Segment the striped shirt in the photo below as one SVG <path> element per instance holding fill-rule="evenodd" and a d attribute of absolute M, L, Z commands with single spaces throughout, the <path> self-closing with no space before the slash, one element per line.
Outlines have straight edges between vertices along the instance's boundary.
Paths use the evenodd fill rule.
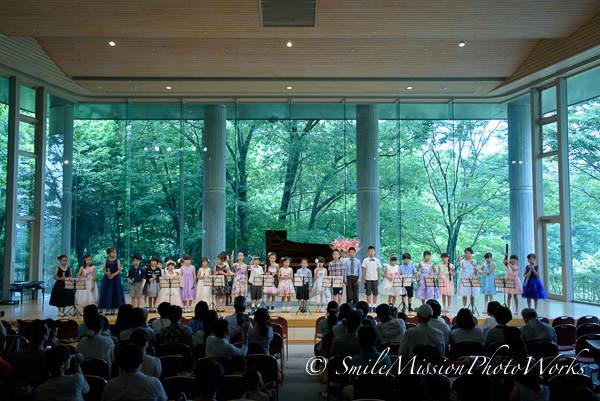
<path fill-rule="evenodd" d="M 343 272 L 344 268 L 343 262 L 340 260 L 334 261 L 336 260 L 332 260 L 329 264 L 328 268 L 330 272 L 331 276 L 343 276 Z"/>

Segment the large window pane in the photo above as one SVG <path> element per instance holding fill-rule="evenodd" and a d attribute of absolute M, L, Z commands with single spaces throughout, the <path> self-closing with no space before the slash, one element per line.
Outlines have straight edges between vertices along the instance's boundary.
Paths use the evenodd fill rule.
<path fill-rule="evenodd" d="M 30 266 L 30 256 L 31 234 L 31 228 L 30 224 L 16 224 L 15 239 L 14 269 L 14 281 L 25 281 L 29 280 Z"/>
<path fill-rule="evenodd" d="M 20 121 L 19 124 L 19 150 L 34 153 L 35 149 L 35 142 L 34 144 L 35 136 L 35 126 L 26 122 Z"/>
<path fill-rule="evenodd" d="M 6 193 L 7 183 L 6 179 L 7 159 L 8 124 L 8 106 L 0 102 L 0 221 L 6 221 Z M 3 282 L 4 272 L 4 256 L 5 224 L 0 224 L 0 282 Z M 0 299 L 3 299 L 2 289 L 0 285 Z M 5 80 L 1 76 L 0 80 Z"/>
<path fill-rule="evenodd" d="M 555 215 L 559 215 L 559 194 L 558 171 L 558 156 L 551 156 L 542 159 L 543 175 L 543 211 L 545 216 Z"/>
<path fill-rule="evenodd" d="M 560 223 L 547 223 L 545 227 L 546 233 L 548 277 L 548 287 L 549 285 L 548 293 L 552 294 L 563 295 L 562 268 L 561 256 Z"/>
<path fill-rule="evenodd" d="M 34 158 L 23 156 L 18 156 L 18 174 L 17 197 L 17 214 L 21 216 L 34 216 L 34 200 L 35 178 L 35 167 L 36 159 Z"/>

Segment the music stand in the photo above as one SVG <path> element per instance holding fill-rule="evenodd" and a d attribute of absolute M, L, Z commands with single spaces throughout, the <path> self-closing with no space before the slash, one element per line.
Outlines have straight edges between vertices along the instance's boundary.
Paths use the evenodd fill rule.
<path fill-rule="evenodd" d="M 177 276 L 173 277 L 162 276 L 159 282 L 159 286 L 161 289 L 164 288 L 168 288 L 169 290 L 169 302 L 171 305 L 171 289 L 174 288 L 181 288 L 183 285 L 183 281 L 181 276 Z"/>
<path fill-rule="evenodd" d="M 477 277 L 460 277 L 461 283 L 464 287 L 478 288 L 482 287 Z M 475 306 L 473 301 L 470 301 L 468 308 L 471 309 L 472 313 L 478 315 L 479 317 L 479 313 Z M 473 294 L 470 297 L 474 298 Z"/>
<path fill-rule="evenodd" d="M 516 289 L 516 283 L 514 277 L 499 277 L 495 276 L 494 279 L 494 283 L 497 288 L 504 293 L 504 302 L 503 306 L 508 307 L 507 305 L 506 298 L 507 293 L 503 290 L 508 289 Z"/>
<path fill-rule="evenodd" d="M 294 275 L 293 283 L 294 287 L 304 287 L 304 285 L 309 285 L 310 283 L 308 279 L 303 275 L 299 274 Z M 297 316 L 301 309 L 301 304 L 299 299 L 298 306 L 296 313 Z M 310 310 L 308 306 L 308 302 L 306 302 L 306 308 L 308 313 L 312 316 L 312 312 Z"/>
<path fill-rule="evenodd" d="M 218 311 L 215 303 L 214 302 L 214 297 L 212 294 L 212 287 L 217 287 L 226 285 L 225 284 L 225 280 L 223 275 L 205 275 L 203 278 L 203 285 L 206 286 L 211 287 L 211 304 L 209 305 L 209 309 L 212 309 L 211 308 L 216 311 L 219 316 L 219 311 Z"/>
<path fill-rule="evenodd" d="M 261 298 L 261 303 L 258 307 L 257 309 L 263 308 L 268 309 L 266 304 L 264 300 L 264 287 L 272 287 L 274 278 L 272 275 L 264 274 L 262 275 L 256 275 L 254 276 L 253 285 L 263 287 L 263 294 Z"/>
<path fill-rule="evenodd" d="M 392 287 L 398 288 L 396 287 L 402 287 L 404 288 L 405 292 L 405 294 L 400 296 L 405 296 L 407 295 L 406 290 L 404 287 L 407 287 L 412 286 L 413 275 L 401 275 L 397 276 L 393 276 Z M 407 308 L 406 302 L 402 301 L 401 302 L 399 306 L 401 306 L 402 307 L 401 312 L 405 312 Z"/>
<path fill-rule="evenodd" d="M 86 290 L 86 278 L 82 278 L 66 277 L 65 280 L 65 290 Z M 78 316 L 82 316 L 82 314 L 77 307 L 77 305 L 71 305 L 69 309 L 65 314 L 74 317 Z"/>

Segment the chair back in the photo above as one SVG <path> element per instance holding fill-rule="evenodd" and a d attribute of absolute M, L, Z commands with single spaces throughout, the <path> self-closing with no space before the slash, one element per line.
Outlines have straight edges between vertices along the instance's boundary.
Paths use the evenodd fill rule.
<path fill-rule="evenodd" d="M 271 317 L 270 322 L 273 323 L 271 324 L 276 323 L 282 326 L 283 332 L 282 338 L 287 340 L 288 332 L 288 320 L 281 316 L 277 316 L 275 317 Z"/>
<path fill-rule="evenodd" d="M 180 323 L 185 326 L 187 326 L 192 319 L 193 321 L 193 316 L 185 316 L 181 318 Z"/>
<path fill-rule="evenodd" d="M 577 338 L 579 338 L 586 335 L 593 334 L 600 334 L 600 325 L 595 323 L 585 323 L 577 327 L 576 330 Z"/>
<path fill-rule="evenodd" d="M 418 320 L 417 316 L 409 316 L 408 318 L 407 316 L 406 323 L 411 323 L 418 324 Z"/>
<path fill-rule="evenodd" d="M 192 354 L 196 360 L 204 357 L 206 356 L 206 343 L 205 343 L 194 346 L 192 349 Z"/>
<path fill-rule="evenodd" d="M 410 330 L 409 329 L 417 327 L 417 324 L 410 322 L 406 322 L 406 330 Z"/>
<path fill-rule="evenodd" d="M 100 377 L 106 380 L 110 380 L 110 373 L 108 363 L 102 359 L 98 358 L 90 358 L 88 359 L 84 359 L 81 365 L 81 370 L 84 375 L 91 375 Z"/>
<path fill-rule="evenodd" d="M 177 375 L 179 371 L 179 366 L 180 362 L 183 357 L 179 355 L 171 355 L 169 356 L 164 356 L 159 358 L 161 362 L 162 370 L 161 375 L 161 379 Z"/>
<path fill-rule="evenodd" d="M 6 329 L 11 328 L 12 330 L 13 326 L 12 323 L 9 322 L 5 320 L 0 320 L 0 324 L 2 324 Z"/>
<path fill-rule="evenodd" d="M 168 399 L 171 400 L 177 399 L 181 393 L 184 393 L 188 400 L 192 400 L 200 396 L 199 391 L 196 385 L 194 377 L 184 376 L 175 376 L 171 377 L 168 377 L 162 380 L 162 384 Z"/>
<path fill-rule="evenodd" d="M 577 339 L 576 331 L 576 327 L 572 324 L 564 324 L 560 325 L 554 326 L 554 330 L 555 330 L 557 338 L 557 345 L 562 346 L 570 346 L 574 347 Z"/>
<path fill-rule="evenodd" d="M 588 315 L 577 318 L 576 327 L 578 327 L 584 324 L 598 324 L 600 323 L 598 317 L 591 315 Z"/>
<path fill-rule="evenodd" d="M 441 316 L 441 317 L 449 327 L 452 325 L 452 321 L 451 320 L 448 316 L 444 315 Z"/>
<path fill-rule="evenodd" d="M 147 322 L 148 326 L 151 327 L 152 327 L 152 323 L 156 320 L 158 319 L 158 317 L 154 317 L 150 319 Z"/>
<path fill-rule="evenodd" d="M 78 322 L 74 320 L 70 319 L 62 319 L 54 321 L 58 330 L 57 335 L 57 339 L 75 339 L 79 338 L 78 329 Z"/>
<path fill-rule="evenodd" d="M 589 351 L 590 347 L 586 340 L 600 340 L 600 334 L 589 334 L 591 335 L 586 335 L 578 338 L 576 343 L 575 350 L 575 354 L 579 358 L 593 358 L 593 354 Z"/>
<path fill-rule="evenodd" d="M 544 316 L 539 316 L 538 319 L 542 322 L 548 324 L 550 324 L 550 321 L 548 317 Z"/>
<path fill-rule="evenodd" d="M 451 361 L 455 361 L 460 358 L 466 356 L 481 356 L 485 355 L 485 350 L 482 344 L 477 342 L 462 342 L 451 345 L 450 358 Z"/>
<path fill-rule="evenodd" d="M 243 376 L 226 375 L 222 385 L 217 391 L 216 397 L 217 401 L 226 401 L 234 399 L 240 399 L 245 392 L 245 388 L 244 383 Z"/>
<path fill-rule="evenodd" d="M 457 316 L 454 316 L 451 320 L 451 326 L 457 325 L 456 324 L 457 320 Z"/>
<path fill-rule="evenodd" d="M 273 332 L 279 334 L 282 338 L 283 340 L 284 336 L 284 333 L 283 326 L 277 323 L 271 323 L 273 330 Z"/>
<path fill-rule="evenodd" d="M 321 342 L 321 348 L 324 356 L 326 356 L 331 355 L 332 351 L 332 344 L 334 337 L 333 333 L 331 332 L 323 336 Z"/>
<path fill-rule="evenodd" d="M 569 316 L 560 316 L 553 319 L 552 324 L 553 327 L 560 325 L 567 324 L 575 325 L 575 321 L 573 317 Z"/>
<path fill-rule="evenodd" d="M 187 356 L 192 354 L 188 345 L 181 343 L 167 343 L 165 344 L 159 344 L 156 349 L 156 353 L 158 357 L 173 355 Z"/>
<path fill-rule="evenodd" d="M 5 338 L 6 338 L 6 343 L 5 348 L 0 354 L 0 355 L 5 361 L 10 361 L 12 355 L 15 351 L 19 351 L 28 347 L 28 341 L 23 337 L 13 334 L 7 334 Z"/>
<path fill-rule="evenodd" d="M 98 376 L 92 375 L 83 375 L 86 381 L 90 388 L 88 394 L 83 395 L 84 401 L 101 401 L 104 388 L 108 382 L 103 378 Z"/>
<path fill-rule="evenodd" d="M 217 362 L 222 365 L 223 368 L 226 375 L 230 374 L 231 369 L 230 368 L 230 358 L 228 357 L 206 357 L 200 359 L 208 359 Z"/>
<path fill-rule="evenodd" d="M 552 356 L 550 357 L 545 357 L 542 362 L 544 369 L 542 376 L 546 382 L 552 377 L 557 376 L 563 374 L 567 374 L 569 368 L 572 367 L 577 366 L 577 362 L 574 358 L 570 357 L 563 356 L 559 357 Z"/>
<path fill-rule="evenodd" d="M 385 342 L 387 343 L 382 343 L 378 348 L 379 353 L 384 351 L 384 350 L 388 349 L 388 355 L 398 355 L 398 354 L 400 343 L 399 343 Z"/>
<path fill-rule="evenodd" d="M 270 355 L 273 355 L 277 359 L 281 358 L 281 355 L 283 347 L 283 340 L 281 336 L 277 333 L 273 332 L 273 338 L 269 346 L 269 351 Z"/>
<path fill-rule="evenodd" d="M 592 380 L 589 376 L 581 375 L 559 375 L 551 378 L 548 382 L 548 386 L 550 390 L 550 401 L 562 401 L 572 399 L 573 390 L 581 387 L 586 387 L 592 390 L 593 388 L 593 384 Z"/>
<path fill-rule="evenodd" d="M 279 374 L 277 361 L 274 356 L 266 355 L 247 355 L 246 359 L 249 367 L 253 367 L 259 372 L 260 372 L 266 387 L 269 388 L 274 388 L 273 386 L 277 387 L 280 382 L 279 378 Z"/>
<path fill-rule="evenodd" d="M 317 338 L 321 338 L 322 336 L 322 334 L 320 328 L 320 321 L 327 318 L 325 317 L 327 316 L 321 316 L 317 318 L 315 322 L 315 339 Z"/>
<path fill-rule="evenodd" d="M 265 350 L 264 350 L 263 346 L 257 343 L 249 343 L 248 346 L 247 354 L 265 354 Z"/>
<path fill-rule="evenodd" d="M 541 341 L 543 342 L 532 342 L 527 345 L 528 353 L 537 360 L 542 359 L 546 357 L 557 356 L 559 352 L 558 347 L 555 343 L 551 342 Z"/>

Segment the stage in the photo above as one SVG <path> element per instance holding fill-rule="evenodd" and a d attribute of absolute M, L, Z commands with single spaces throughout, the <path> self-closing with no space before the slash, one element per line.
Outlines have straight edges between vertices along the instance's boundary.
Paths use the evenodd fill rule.
<path fill-rule="evenodd" d="M 297 305 L 291 307 L 292 313 L 281 313 L 281 304 L 279 300 L 274 312 L 270 312 L 272 316 L 284 316 L 288 321 L 289 343 L 313 343 L 315 324 L 318 317 L 323 316 L 323 313 L 316 314 L 316 306 L 309 305 L 312 314 L 296 314 Z M 2 319 L 13 323 L 18 319 L 24 320 L 33 319 L 44 319 L 49 318 L 58 319 L 57 308 L 52 306 L 48 305 L 49 295 L 44 300 L 39 296 L 37 300 L 25 299 L 23 304 L 13 305 L 0 305 L 0 311 L 4 311 L 5 315 Z M 538 314 L 552 319 L 557 316 L 568 315 L 576 318 L 586 315 L 600 316 L 600 305 L 573 302 L 567 303 L 554 300 L 544 300 L 539 303 Z M 484 299 L 480 296 L 476 298 L 475 305 L 479 312 L 478 319 L 480 326 L 486 318 L 484 312 L 483 303 Z M 462 299 L 454 297 L 451 309 L 451 313 L 446 316 L 453 318 L 462 306 Z M 514 318 L 509 325 L 520 326 L 524 323 L 520 316 L 514 315 Z M 519 299 L 519 311 L 528 306 L 525 299 Z M 233 313 L 233 307 L 229 305 L 222 317 Z M 494 299 L 503 304 L 503 295 L 498 295 Z M 116 316 L 108 316 L 110 323 L 116 321 Z M 420 300 L 413 303 L 413 309 L 421 304 Z M 148 318 L 158 317 L 158 313 L 151 313 Z M 187 312 L 183 316 L 191 318 L 194 314 Z M 361 301 L 365 298 L 365 294 L 361 294 Z M 81 317 L 74 320 L 82 321 Z M 128 295 L 125 300 L 129 302 Z M 415 316 L 412 312 L 409 316 Z"/>

